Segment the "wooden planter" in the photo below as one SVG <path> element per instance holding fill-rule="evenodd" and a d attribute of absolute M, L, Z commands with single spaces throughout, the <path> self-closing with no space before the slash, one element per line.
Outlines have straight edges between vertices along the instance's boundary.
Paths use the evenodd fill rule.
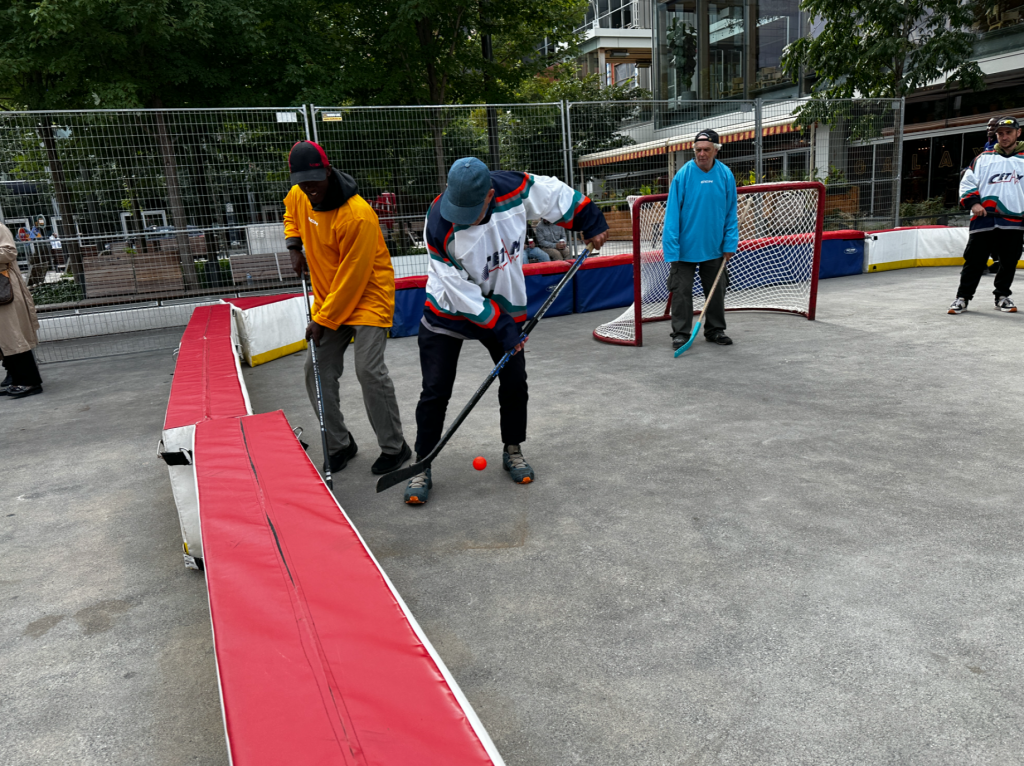
<path fill-rule="evenodd" d="M 181 260 L 176 241 L 172 239 L 161 239 L 154 242 L 158 247 L 133 258 L 137 291 L 141 294 L 156 292 L 172 292 L 183 291 L 184 287 L 181 266 Z"/>
<path fill-rule="evenodd" d="M 269 282 L 281 282 L 294 275 L 291 266 L 290 253 L 264 253 L 230 256 L 232 279 L 235 285 L 250 285 Z"/>
<path fill-rule="evenodd" d="M 94 248 L 84 248 L 83 257 L 83 267 L 85 282 L 86 298 L 96 298 L 112 296 L 130 295 L 136 292 L 134 269 L 131 256 L 126 253 L 123 245 L 115 245 L 114 249 L 96 252 Z"/>
<path fill-rule="evenodd" d="M 613 240 L 619 240 L 632 241 L 632 221 L 629 211 L 619 210 L 605 210 L 604 215 L 605 219 L 609 226 L 609 234 L 608 239 Z"/>

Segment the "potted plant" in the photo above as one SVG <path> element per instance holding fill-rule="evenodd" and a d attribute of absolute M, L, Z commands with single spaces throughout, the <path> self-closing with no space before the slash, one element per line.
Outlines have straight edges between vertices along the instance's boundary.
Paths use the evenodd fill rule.
<path fill-rule="evenodd" d="M 691 100 L 694 96 L 692 89 L 692 78 L 696 71 L 697 37 L 695 28 L 691 25 L 674 18 L 667 31 L 667 40 L 670 53 L 670 64 L 676 71 L 679 99 Z"/>

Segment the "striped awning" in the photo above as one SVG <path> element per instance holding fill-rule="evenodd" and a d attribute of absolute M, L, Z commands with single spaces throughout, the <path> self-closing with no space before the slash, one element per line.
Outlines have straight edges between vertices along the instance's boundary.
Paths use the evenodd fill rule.
<path fill-rule="evenodd" d="M 693 140 L 677 136 L 582 156 L 579 162 L 579 167 L 591 167 L 666 154 L 670 152 L 688 150 L 692 148 Z M 720 140 L 722 144 L 754 139 L 756 130 L 753 126 L 742 125 L 720 131 Z M 786 122 L 762 127 L 762 137 L 794 132 L 793 117 L 788 117 Z"/>

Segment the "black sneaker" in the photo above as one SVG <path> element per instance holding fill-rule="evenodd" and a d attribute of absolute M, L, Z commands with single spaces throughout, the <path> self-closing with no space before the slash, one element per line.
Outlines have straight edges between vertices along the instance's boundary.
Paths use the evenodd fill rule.
<path fill-rule="evenodd" d="M 0 396 L 7 395 L 8 389 L 12 384 L 12 379 L 10 374 L 7 374 L 6 376 L 0 384 Z"/>
<path fill-rule="evenodd" d="M 7 394 L 10 398 L 15 399 L 22 398 L 43 393 L 43 389 L 41 385 L 32 386 L 10 385 L 7 390 Z"/>
<path fill-rule="evenodd" d="M 1017 308 L 1011 299 L 1007 296 L 1000 297 L 997 297 L 995 301 L 995 308 L 1000 311 L 1013 313 L 1017 312 Z"/>
<path fill-rule="evenodd" d="M 705 340 L 708 342 L 715 343 L 722 346 L 732 345 L 733 343 L 732 339 L 727 336 L 724 332 L 720 332 L 714 335 L 705 336 Z"/>
<path fill-rule="evenodd" d="M 381 453 L 371 468 L 371 473 L 379 475 L 389 473 L 402 466 L 403 463 L 411 457 L 412 453 L 411 449 L 407 443 L 403 441 L 403 444 L 400 452 L 396 454 Z"/>
<path fill-rule="evenodd" d="M 673 350 L 677 350 L 684 345 L 688 341 L 688 337 L 673 337 L 672 342 L 672 346 Z"/>
<path fill-rule="evenodd" d="M 959 314 L 966 310 L 969 302 L 964 298 L 958 296 L 949 307 L 947 311 L 948 314 Z"/>
<path fill-rule="evenodd" d="M 337 453 L 330 455 L 330 469 L 332 474 L 341 471 L 346 467 L 349 460 L 357 454 L 358 448 L 354 438 L 350 435 L 350 444 Z"/>

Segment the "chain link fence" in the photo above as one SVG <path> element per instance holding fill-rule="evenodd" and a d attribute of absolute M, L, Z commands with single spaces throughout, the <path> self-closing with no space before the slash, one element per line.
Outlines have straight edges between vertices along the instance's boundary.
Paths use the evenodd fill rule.
<path fill-rule="evenodd" d="M 426 249 L 423 239 L 424 220 L 432 202 L 445 188 L 448 168 L 459 157 L 476 156 L 493 169 L 519 170 L 565 178 L 569 169 L 562 103 L 425 107 L 312 107 L 313 138 L 324 147 L 333 164 L 356 178 L 362 196 L 377 209 L 398 277 L 426 273 Z"/>
<path fill-rule="evenodd" d="M 604 252 L 628 252 L 630 245 L 629 197 L 667 192 L 672 176 L 693 157 L 692 142 L 699 129 L 714 129 L 721 137 L 718 158 L 732 170 L 740 187 L 755 183 L 816 180 L 826 183 L 826 229 L 877 229 L 898 225 L 899 155 L 902 143 L 903 101 L 884 99 L 834 100 L 823 102 L 790 99 L 786 100 L 718 101 L 687 100 L 607 103 L 570 103 L 567 109 L 572 161 L 572 182 L 599 203 L 612 229 L 611 241 Z"/>
<path fill-rule="evenodd" d="M 427 273 L 422 224 L 432 202 L 444 189 L 448 167 L 459 157 L 476 156 L 495 169 L 512 169 L 559 177 L 590 196 L 603 210 L 613 233 L 603 253 L 630 252 L 629 196 L 665 192 L 673 175 L 692 155 L 692 140 L 698 129 L 715 128 L 723 142 L 719 156 L 743 186 L 755 182 L 822 180 L 827 184 L 826 228 L 880 229 L 897 224 L 903 109 L 901 100 L 808 101 L 675 101 L 629 101 L 417 107 L 300 107 L 256 109 L 118 110 L 0 113 L 0 218 L 18 238 L 19 261 L 42 318 L 40 362 L 171 347 L 195 305 L 229 295 L 296 289 L 282 232 L 283 199 L 289 190 L 287 156 L 293 143 L 307 137 L 322 143 L 334 165 L 355 177 L 363 197 L 376 209 L 398 277 Z"/>
<path fill-rule="evenodd" d="M 221 295 L 278 288 L 297 282 L 289 272 L 280 221 L 288 185 L 287 157 L 292 144 L 308 135 L 304 109 L 132 110 L 0 113 L 0 217 L 17 236 L 20 263 L 41 316 L 39 361 L 53 361 L 94 355 L 105 348 L 98 338 L 107 337 L 110 354 L 169 345 L 160 333 L 138 333 L 184 325 L 196 302 L 215 300 Z"/>

